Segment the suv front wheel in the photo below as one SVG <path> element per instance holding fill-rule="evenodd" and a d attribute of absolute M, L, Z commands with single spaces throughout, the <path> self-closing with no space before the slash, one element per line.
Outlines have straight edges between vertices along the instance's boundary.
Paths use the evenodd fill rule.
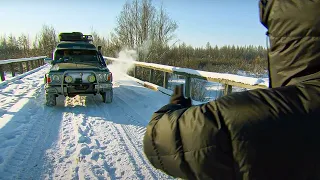
<path fill-rule="evenodd" d="M 104 103 L 111 103 L 113 99 L 113 90 L 111 90 L 113 89 L 109 90 L 105 92 L 101 93 L 102 97 Z"/>
<path fill-rule="evenodd" d="M 56 95 L 55 94 L 47 93 L 45 95 L 45 102 L 47 106 L 56 106 Z"/>

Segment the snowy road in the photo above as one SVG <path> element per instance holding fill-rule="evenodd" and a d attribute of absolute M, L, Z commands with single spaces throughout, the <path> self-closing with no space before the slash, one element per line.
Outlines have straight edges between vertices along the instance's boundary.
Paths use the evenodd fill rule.
<path fill-rule="evenodd" d="M 152 113 L 168 102 L 169 97 L 161 93 L 147 89 L 114 71 L 114 102 L 107 104 L 102 103 L 102 96 L 77 96 L 73 98 L 58 97 L 57 107 L 44 107 L 43 75 L 48 70 L 47 66 L 38 71 L 10 84 L 0 87 L 0 179 L 102 179 L 170 179 L 170 177 L 154 169 L 145 157 L 142 148 L 142 140 L 146 126 Z"/>

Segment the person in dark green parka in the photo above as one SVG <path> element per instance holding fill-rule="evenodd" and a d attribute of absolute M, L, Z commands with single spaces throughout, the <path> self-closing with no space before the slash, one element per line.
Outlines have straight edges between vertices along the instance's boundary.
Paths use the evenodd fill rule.
<path fill-rule="evenodd" d="M 260 180 L 313 180 L 320 179 L 320 0 L 259 0 L 260 21 L 268 30 L 270 45 L 268 56 L 270 87 L 266 89 L 259 89 L 242 92 L 236 92 L 213 101 L 197 106 L 192 106 L 190 99 L 186 99 L 183 95 L 181 88 L 176 88 L 169 103 L 154 113 L 147 127 L 143 142 L 145 155 L 153 166 L 171 176 L 186 179 L 210 179 L 219 180 L 223 179 Z"/>

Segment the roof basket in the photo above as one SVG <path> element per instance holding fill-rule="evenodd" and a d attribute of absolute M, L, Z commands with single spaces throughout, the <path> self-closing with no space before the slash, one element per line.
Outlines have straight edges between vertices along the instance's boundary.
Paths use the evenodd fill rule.
<path fill-rule="evenodd" d="M 92 35 L 83 35 L 83 33 L 79 32 L 73 32 L 71 33 L 60 33 L 59 36 L 59 40 L 62 41 L 76 41 L 89 42 L 93 41 L 93 39 Z"/>

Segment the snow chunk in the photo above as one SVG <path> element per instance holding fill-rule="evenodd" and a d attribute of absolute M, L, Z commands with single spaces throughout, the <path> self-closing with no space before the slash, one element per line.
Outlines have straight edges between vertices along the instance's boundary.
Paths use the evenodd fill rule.
<path fill-rule="evenodd" d="M 89 137 L 85 136 L 80 136 L 78 140 L 78 143 L 90 143 L 91 141 Z"/>
<path fill-rule="evenodd" d="M 89 146 L 86 145 L 82 147 L 80 151 L 80 154 L 83 155 L 87 155 L 91 153 L 91 148 L 90 150 Z"/>

